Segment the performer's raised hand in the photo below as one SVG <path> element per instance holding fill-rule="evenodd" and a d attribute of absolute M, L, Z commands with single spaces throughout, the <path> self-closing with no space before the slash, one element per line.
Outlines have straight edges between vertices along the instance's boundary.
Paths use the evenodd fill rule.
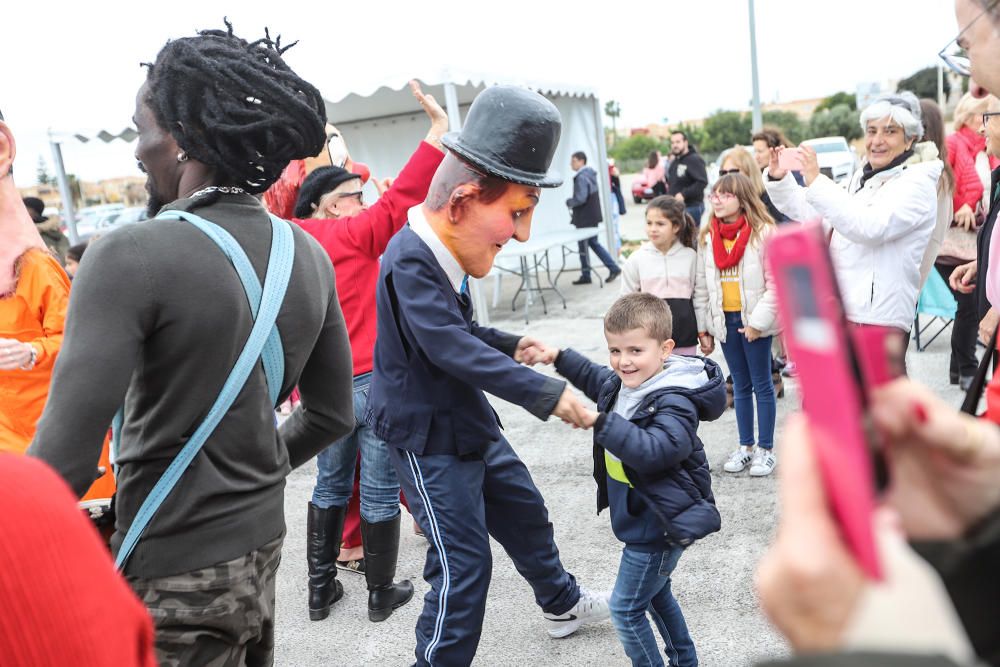
<path fill-rule="evenodd" d="M 447 114 L 431 94 L 423 94 L 419 82 L 412 79 L 409 83 L 411 91 L 426 113 L 431 121 L 431 127 L 424 140 L 443 151 L 440 139 L 449 129 L 449 120 Z"/>

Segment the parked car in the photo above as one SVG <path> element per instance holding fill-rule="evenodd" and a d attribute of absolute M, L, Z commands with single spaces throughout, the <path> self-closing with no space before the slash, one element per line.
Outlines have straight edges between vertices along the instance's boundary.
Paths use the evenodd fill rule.
<path fill-rule="evenodd" d="M 120 215 L 125 208 L 124 204 L 105 204 L 81 209 L 78 213 L 76 225 L 77 236 L 81 242 L 88 240 L 97 233 L 99 228 L 108 224 Z"/>
<path fill-rule="evenodd" d="M 144 205 L 139 207 L 132 207 L 124 209 L 119 213 L 111 217 L 106 218 L 98 223 L 97 234 L 106 234 L 120 227 L 144 221 L 148 219 L 148 212 Z"/>
<path fill-rule="evenodd" d="M 803 141 L 801 145 L 808 145 L 816 151 L 821 173 L 825 174 L 841 186 L 847 187 L 857 166 L 857 156 L 843 136 L 834 136 L 811 139 Z"/>
<path fill-rule="evenodd" d="M 651 186 L 647 184 L 642 174 L 636 174 L 632 181 L 631 187 L 632 197 L 635 204 L 641 204 L 645 201 L 651 200 L 656 196 Z"/>

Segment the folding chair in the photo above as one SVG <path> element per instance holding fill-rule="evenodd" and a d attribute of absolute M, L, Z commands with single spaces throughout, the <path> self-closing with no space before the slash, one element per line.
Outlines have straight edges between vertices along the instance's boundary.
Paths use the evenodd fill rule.
<path fill-rule="evenodd" d="M 957 304 L 948 286 L 938 272 L 932 269 L 918 299 L 913 327 L 914 339 L 918 351 L 922 352 L 940 335 L 952 324 L 957 308 Z M 934 331 L 928 340 L 925 335 L 930 330 Z M 922 324 L 921 320 L 921 314 L 927 316 Z"/>

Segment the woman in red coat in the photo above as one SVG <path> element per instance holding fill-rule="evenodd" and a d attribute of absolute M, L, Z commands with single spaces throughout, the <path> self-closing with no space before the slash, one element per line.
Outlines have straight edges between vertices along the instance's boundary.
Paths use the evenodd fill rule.
<path fill-rule="evenodd" d="M 394 583 L 400 523 L 399 486 L 385 446 L 362 420 L 371 376 L 376 328 L 375 286 L 379 270 L 379 259 L 393 235 L 407 222 L 407 211 L 424 200 L 432 178 L 444 155 L 439 139 L 448 129 L 448 117 L 431 95 L 424 95 L 414 81 L 410 83 L 414 94 L 431 120 L 431 129 L 393 183 L 370 208 L 363 203 L 362 177 L 338 166 L 319 167 L 304 180 L 295 206 L 294 221 L 318 240 L 331 256 L 336 275 L 337 292 L 347 325 L 353 352 L 356 425 L 354 432 L 322 451 L 317 459 L 318 477 L 307 515 L 307 562 L 309 574 L 309 611 L 311 620 L 322 620 L 342 594 L 335 568 L 357 459 L 361 453 L 361 523 L 365 574 L 369 591 L 369 619 L 380 622 L 411 598 L 413 589 L 409 581 Z"/>

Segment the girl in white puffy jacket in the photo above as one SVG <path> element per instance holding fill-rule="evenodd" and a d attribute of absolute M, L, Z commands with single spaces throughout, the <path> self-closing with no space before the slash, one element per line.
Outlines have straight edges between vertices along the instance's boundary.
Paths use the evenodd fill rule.
<path fill-rule="evenodd" d="M 737 473 L 750 466 L 750 476 L 768 476 L 777 465 L 773 449 L 776 409 L 771 366 L 771 338 L 777 333 L 776 314 L 776 297 L 770 273 L 765 269 L 764 254 L 766 240 L 777 227 L 749 178 L 737 173 L 724 175 L 715 183 L 710 200 L 714 213 L 698 237 L 698 268 L 694 299 L 702 352 L 708 355 L 714 348 L 715 339 L 719 340 L 733 380 L 733 392 L 740 444 L 724 465 L 725 472 Z M 757 435 L 755 448 L 754 427 L 754 397 L 756 397 Z"/>
<path fill-rule="evenodd" d="M 698 223 L 686 212 L 683 202 L 669 196 L 658 196 L 649 203 L 646 210 L 646 230 L 648 241 L 629 257 L 623 268 L 622 293 L 646 292 L 665 300 L 671 311 L 673 326 L 674 354 L 694 356 L 697 352 L 699 330 L 693 303 L 697 266 L 697 253 L 694 249 Z"/>

